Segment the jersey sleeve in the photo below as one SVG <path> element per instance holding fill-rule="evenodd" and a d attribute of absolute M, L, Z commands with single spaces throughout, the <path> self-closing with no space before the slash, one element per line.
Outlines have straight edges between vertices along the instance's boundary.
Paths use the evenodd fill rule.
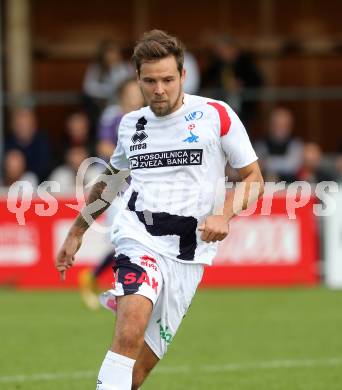
<path fill-rule="evenodd" d="M 253 148 L 246 130 L 243 124 L 235 112 L 228 106 L 224 104 L 222 107 L 220 118 L 220 136 L 222 148 L 227 157 L 227 159 L 231 167 L 236 168 L 242 168 L 256 161 L 258 158 Z M 222 122 L 222 121 L 228 114 L 228 120 L 227 118 Z"/>
<path fill-rule="evenodd" d="M 122 135 L 123 133 L 122 124 L 122 120 L 121 122 L 118 131 L 118 139 L 116 147 L 113 154 L 110 159 L 110 163 L 115 169 L 120 170 L 125 170 L 130 169 L 130 166 L 129 161 L 127 158 L 123 144 L 123 139 Z"/>

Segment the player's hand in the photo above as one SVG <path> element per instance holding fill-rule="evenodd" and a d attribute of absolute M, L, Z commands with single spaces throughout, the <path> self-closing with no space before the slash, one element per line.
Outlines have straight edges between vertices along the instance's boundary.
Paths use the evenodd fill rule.
<path fill-rule="evenodd" d="M 205 221 L 198 227 L 198 230 L 202 232 L 201 237 L 202 240 L 208 243 L 213 242 L 220 241 L 224 239 L 228 235 L 229 231 L 229 222 L 225 216 L 221 215 L 213 215 L 208 217 L 207 217 Z"/>
<path fill-rule="evenodd" d="M 73 266 L 75 259 L 75 255 L 82 243 L 82 236 L 74 235 L 69 233 L 64 242 L 57 256 L 55 265 L 60 274 L 61 280 L 65 281 L 66 275 L 66 271 Z"/>

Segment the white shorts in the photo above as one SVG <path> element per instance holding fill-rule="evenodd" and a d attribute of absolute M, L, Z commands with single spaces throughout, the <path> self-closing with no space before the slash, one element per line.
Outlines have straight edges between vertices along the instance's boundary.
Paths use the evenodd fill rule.
<path fill-rule="evenodd" d="M 202 279 L 204 268 L 204 264 L 182 263 L 168 259 L 148 249 L 136 241 L 130 239 L 130 245 L 125 245 L 125 250 L 117 248 L 114 289 L 109 291 L 116 296 L 135 294 L 142 295 L 150 299 L 153 304 L 152 314 L 145 333 L 145 341 L 160 360 L 164 356 L 177 331 L 182 320 L 188 310 L 198 285 Z"/>

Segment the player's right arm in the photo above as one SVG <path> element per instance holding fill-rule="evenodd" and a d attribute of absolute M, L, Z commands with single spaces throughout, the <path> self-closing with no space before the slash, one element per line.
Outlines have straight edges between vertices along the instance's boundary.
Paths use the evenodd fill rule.
<path fill-rule="evenodd" d="M 126 155 L 125 149 L 120 134 L 128 127 L 122 123 L 125 123 L 124 116 L 121 121 L 118 131 L 118 142 L 115 150 L 106 169 L 98 178 L 91 190 L 87 200 L 86 205 L 79 214 L 71 227 L 65 240 L 58 254 L 56 261 L 56 267 L 60 274 L 63 281 L 66 275 L 66 270 L 72 266 L 75 259 L 74 257 L 81 245 L 83 236 L 86 231 L 95 219 L 105 211 L 110 205 L 124 184 L 129 174 L 130 165 Z"/>
<path fill-rule="evenodd" d="M 56 267 L 60 274 L 62 280 L 65 280 L 66 270 L 72 266 L 75 259 L 75 255 L 82 243 L 82 239 L 84 234 L 91 225 L 93 221 L 105 211 L 110 205 L 125 182 L 125 178 L 129 175 L 129 171 L 120 171 L 109 165 L 103 173 L 98 178 L 96 182 L 93 186 L 86 201 L 86 205 L 81 211 L 75 220 L 69 231 L 65 240 L 57 256 L 56 263 Z"/>

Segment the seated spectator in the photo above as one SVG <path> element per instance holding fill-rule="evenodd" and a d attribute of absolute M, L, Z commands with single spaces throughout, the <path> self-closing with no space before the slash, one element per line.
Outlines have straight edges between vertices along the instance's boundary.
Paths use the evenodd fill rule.
<path fill-rule="evenodd" d="M 95 150 L 91 150 L 91 140 L 89 139 L 90 135 L 90 125 L 89 120 L 85 112 L 81 111 L 74 111 L 67 117 L 65 127 L 65 142 L 63 152 L 64 150 L 63 156 L 68 148 L 80 146 L 90 149 L 90 153 L 92 156 Z"/>
<path fill-rule="evenodd" d="M 183 87 L 185 93 L 192 94 L 197 94 L 199 89 L 200 83 L 200 73 L 198 64 L 196 59 L 193 54 L 187 51 L 185 51 L 184 56 L 184 68 L 186 71 L 186 76 L 185 81 Z"/>
<path fill-rule="evenodd" d="M 26 170 L 26 162 L 24 154 L 19 150 L 13 149 L 7 151 L 5 155 L 2 168 L 3 170 L 2 174 L 3 180 L 0 186 L 9 187 L 17 181 L 26 181 L 30 183 L 34 187 L 32 188 L 37 188 L 38 184 L 38 180 L 37 176 L 33 173 Z"/>
<path fill-rule="evenodd" d="M 318 144 L 311 142 L 304 144 L 303 151 L 302 160 L 302 164 L 296 176 L 296 180 L 306 181 L 313 184 L 318 183 L 322 181 L 330 181 L 336 179 L 334 174 L 326 169 L 322 167 L 322 152 L 320 147 Z"/>
<path fill-rule="evenodd" d="M 202 83 L 201 87 L 207 90 L 206 94 L 214 98 L 225 101 L 231 105 L 234 110 L 238 113 L 245 126 L 249 127 L 256 113 L 256 100 L 250 101 L 243 100 L 243 94 L 246 89 L 259 88 L 263 86 L 263 77 L 252 55 L 241 48 L 235 38 L 226 34 L 223 34 L 213 37 L 210 43 L 210 49 L 212 57 L 210 62 L 202 77 Z"/>
<path fill-rule="evenodd" d="M 110 106 L 105 110 L 101 118 L 99 126 L 98 134 L 97 155 L 107 161 L 108 161 L 116 146 L 118 137 L 118 128 L 123 115 L 127 113 L 138 109 L 143 106 L 144 102 L 140 89 L 135 79 L 131 79 L 123 82 L 119 88 L 118 92 L 119 98 L 119 105 Z"/>
<path fill-rule="evenodd" d="M 266 137 L 255 143 L 255 149 L 257 154 L 260 159 L 260 163 L 266 180 L 273 181 L 280 181 L 284 180 L 290 182 L 294 180 L 302 162 L 302 142 L 293 136 L 293 127 L 294 121 L 292 113 L 287 109 L 282 107 L 278 107 L 271 112 L 268 131 Z"/>
<path fill-rule="evenodd" d="M 26 161 L 27 169 L 37 175 L 39 182 L 45 180 L 49 173 L 51 164 L 50 146 L 46 135 L 38 129 L 35 113 L 31 109 L 25 108 L 16 108 L 12 114 L 11 127 L 11 133 L 6 142 L 5 147 L 5 151 L 13 149 L 19 150 L 24 154 Z"/>
<path fill-rule="evenodd" d="M 337 180 L 340 182 L 342 182 L 342 155 L 338 155 L 336 159 L 335 168 L 336 166 Z"/>
<path fill-rule="evenodd" d="M 95 179 L 100 172 L 100 170 L 97 166 L 93 165 L 89 166 L 85 172 L 79 171 L 80 166 L 85 159 L 89 157 L 87 149 L 83 146 L 75 146 L 67 150 L 65 157 L 65 163 L 53 170 L 49 178 L 50 181 L 57 181 L 60 185 L 61 194 L 69 195 L 73 195 L 76 193 L 76 189 L 83 188 L 94 179 Z"/>
<path fill-rule="evenodd" d="M 116 101 L 117 97 L 117 88 L 123 81 L 134 76 L 134 71 L 132 66 L 128 63 L 124 62 L 119 48 L 114 42 L 106 40 L 99 45 L 96 61 L 91 64 L 87 68 L 83 83 L 84 103 L 84 107 L 90 120 L 92 132 L 95 133 L 99 118 L 103 109 L 109 104 Z"/>
<path fill-rule="evenodd" d="M 342 183 L 342 145 L 341 145 L 337 152 L 336 159 L 334 163 L 334 166 L 336 174 L 336 180 L 340 183 Z"/>

